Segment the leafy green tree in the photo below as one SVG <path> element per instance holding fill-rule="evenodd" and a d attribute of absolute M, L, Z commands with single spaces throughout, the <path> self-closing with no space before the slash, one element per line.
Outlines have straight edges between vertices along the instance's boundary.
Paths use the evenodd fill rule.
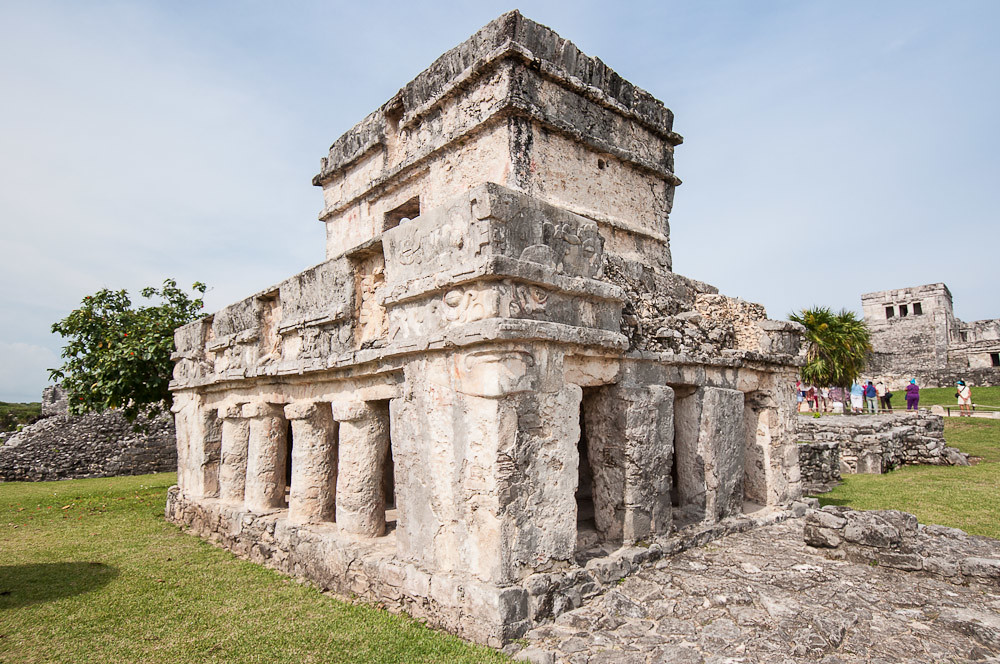
<path fill-rule="evenodd" d="M 807 361 L 800 371 L 802 380 L 813 385 L 841 387 L 848 390 L 854 381 L 858 379 L 866 367 L 868 355 L 871 350 L 870 333 L 864 322 L 851 311 L 843 310 L 835 314 L 827 307 L 814 307 L 790 315 L 789 320 L 802 324 L 806 329 Z"/>
<path fill-rule="evenodd" d="M 194 298 L 178 287 L 174 279 L 166 279 L 160 289 L 148 287 L 140 293 L 146 299 L 159 298 L 159 303 L 134 307 L 126 290 L 103 289 L 82 299 L 81 306 L 50 328 L 67 340 L 62 352 L 63 367 L 49 370 L 51 380 L 61 382 L 69 395 L 70 412 L 79 413 L 119 409 L 132 423 L 140 414 L 152 417 L 170 408 L 171 398 L 168 386 L 172 373 L 173 332 L 178 327 L 198 318 L 203 305 L 204 284 L 197 282 L 192 287 Z"/>

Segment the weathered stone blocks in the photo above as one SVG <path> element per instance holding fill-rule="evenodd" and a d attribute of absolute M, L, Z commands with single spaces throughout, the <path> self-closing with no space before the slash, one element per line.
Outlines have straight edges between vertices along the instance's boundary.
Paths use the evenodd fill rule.
<path fill-rule="evenodd" d="M 798 363 L 798 326 L 768 322 L 762 307 L 719 295 L 715 288 L 671 273 L 667 220 L 674 189 L 672 115 L 665 107 L 550 31 L 511 12 L 435 63 L 389 102 L 335 142 L 314 182 L 323 188 L 328 260 L 178 331 L 174 389 L 181 467 L 178 492 L 172 492 L 167 515 L 243 555 L 312 580 L 322 586 L 380 601 L 482 642 L 499 644 L 579 604 L 664 551 L 663 544 L 680 530 L 691 545 L 755 522 L 742 516 L 744 497 L 776 510 L 800 494 L 790 384 Z"/>
<path fill-rule="evenodd" d="M 803 535 L 806 544 L 819 550 L 834 558 L 916 572 L 963 584 L 977 583 L 1000 588 L 1000 543 L 991 538 L 971 536 L 959 530 L 940 526 L 921 526 L 912 514 L 892 510 L 872 511 L 856 511 L 842 506 L 828 506 L 818 510 L 811 510 L 806 516 Z"/>

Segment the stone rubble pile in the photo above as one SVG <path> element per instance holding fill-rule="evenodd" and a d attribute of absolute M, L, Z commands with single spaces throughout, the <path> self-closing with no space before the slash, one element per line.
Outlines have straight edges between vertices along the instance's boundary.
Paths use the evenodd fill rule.
<path fill-rule="evenodd" d="M 57 388 L 47 388 L 43 394 L 42 419 L 6 437 L 0 437 L 0 481 L 38 481 L 145 474 L 156 472 L 174 472 L 177 468 L 177 454 L 173 419 L 168 415 L 152 420 L 139 420 L 139 431 L 118 412 L 93 413 L 80 416 L 67 414 L 65 395 Z"/>

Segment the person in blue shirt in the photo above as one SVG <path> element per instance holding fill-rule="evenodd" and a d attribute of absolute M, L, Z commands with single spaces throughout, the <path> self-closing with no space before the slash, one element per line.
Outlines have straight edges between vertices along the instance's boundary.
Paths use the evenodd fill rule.
<path fill-rule="evenodd" d="M 877 393 L 872 381 L 868 381 L 864 394 L 867 405 L 867 411 L 873 414 L 877 412 L 876 401 Z"/>
<path fill-rule="evenodd" d="M 855 382 L 851 385 L 850 394 L 850 399 L 852 411 L 857 414 L 863 411 L 864 389 L 859 383 Z"/>

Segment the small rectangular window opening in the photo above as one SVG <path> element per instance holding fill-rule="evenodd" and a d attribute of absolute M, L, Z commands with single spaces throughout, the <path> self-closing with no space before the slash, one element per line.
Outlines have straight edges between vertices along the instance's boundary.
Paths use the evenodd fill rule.
<path fill-rule="evenodd" d="M 921 303 L 918 302 L 913 304 L 913 314 L 916 315 L 922 315 L 922 307 Z"/>
<path fill-rule="evenodd" d="M 991 361 L 991 365 L 994 367 L 1000 367 L 1000 353 L 990 353 Z"/>
<path fill-rule="evenodd" d="M 964 331 L 960 332 L 960 338 L 962 342 L 967 342 L 968 340 L 968 333 Z"/>
<path fill-rule="evenodd" d="M 894 317 L 895 313 L 894 308 L 893 306 L 886 306 L 885 309 L 886 318 L 888 319 Z"/>
<path fill-rule="evenodd" d="M 415 218 L 420 215 L 420 205 L 419 196 L 414 196 L 401 205 L 385 213 L 383 226 L 383 230 L 388 230 L 397 226 L 401 223 Z"/>
<path fill-rule="evenodd" d="M 908 306 L 906 305 L 900 305 L 899 308 L 899 313 L 900 317 L 906 317 L 908 314 Z"/>

